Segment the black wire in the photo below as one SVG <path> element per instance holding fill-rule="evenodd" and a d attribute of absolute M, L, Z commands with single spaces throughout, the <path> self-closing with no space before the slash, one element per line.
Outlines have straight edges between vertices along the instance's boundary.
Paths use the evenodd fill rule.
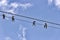
<path fill-rule="evenodd" d="M 58 25 L 60 26 L 60 24 L 52 22 L 47 21 L 34 18 L 21 15 L 11 13 L 11 12 L 0 11 L 0 12 L 13 15 L 26 18 L 31 19 L 38 21 L 46 22 L 51 24 Z"/>
<path fill-rule="evenodd" d="M 49 27 L 57 29 L 60 29 L 59 27 L 49 26 L 47 27 Z"/>

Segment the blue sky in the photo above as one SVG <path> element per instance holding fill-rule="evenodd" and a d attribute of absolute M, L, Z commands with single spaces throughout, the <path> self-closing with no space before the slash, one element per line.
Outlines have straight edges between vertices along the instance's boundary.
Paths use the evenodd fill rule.
<path fill-rule="evenodd" d="M 38 25 L 36 23 L 36 26 L 32 26 L 32 23 L 28 23 L 23 21 L 14 20 L 16 21 L 12 22 L 11 18 L 2 19 L 2 15 L 1 17 L 0 15 L 0 36 L 0 40 L 60 40 L 60 29 L 57 29 L 49 27 L 46 29 L 43 27 L 44 25 L 44 23 L 45 22 L 39 22 L 37 23 L 43 24 L 43 25 Z M 60 14 L 60 0 L 0 0 L 0 10 L 10 12 L 16 14 L 18 14 L 27 16 L 40 19 L 53 22 L 58 23 L 60 23 L 60 18 L 59 20 Z M 15 18 L 26 20 L 31 22 L 35 20 L 33 20 L 29 19 L 15 16 Z M 60 27 L 60 26 L 52 25 L 53 24 L 48 24 L 48 26 Z M 5 15 L 10 17 L 13 15 L 5 14 Z M 1 15 L 3 14 L 4 13 L 0 13 L 0 14 Z"/>

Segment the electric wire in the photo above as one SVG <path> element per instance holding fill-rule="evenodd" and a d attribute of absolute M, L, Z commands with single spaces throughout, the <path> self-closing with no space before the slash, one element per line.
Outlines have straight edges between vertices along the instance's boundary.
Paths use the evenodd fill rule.
<path fill-rule="evenodd" d="M 35 20 L 40 22 L 40 21 L 52 24 L 60 26 L 60 24 L 58 23 L 51 22 L 39 19 L 30 17 L 17 14 L 12 13 L 10 12 L 0 11 L 0 12 L 13 15 L 26 18 Z"/>

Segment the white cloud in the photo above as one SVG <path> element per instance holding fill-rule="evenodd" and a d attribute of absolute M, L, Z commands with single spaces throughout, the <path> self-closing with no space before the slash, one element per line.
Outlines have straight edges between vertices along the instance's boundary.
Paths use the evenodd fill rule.
<path fill-rule="evenodd" d="M 16 8 L 20 5 L 18 3 L 14 2 L 15 3 L 11 3 L 10 6 L 14 8 Z"/>
<path fill-rule="evenodd" d="M 26 40 L 26 38 L 24 36 L 22 40 Z"/>
<path fill-rule="evenodd" d="M 7 11 L 13 13 L 14 13 L 14 10 L 12 9 L 10 10 Z"/>
<path fill-rule="evenodd" d="M 52 3 L 58 8 L 60 8 L 60 0 L 48 0 L 48 4 L 52 4 Z"/>
<path fill-rule="evenodd" d="M 7 11 L 13 11 L 11 12 L 15 13 L 15 10 L 19 7 L 25 9 L 26 9 L 32 6 L 32 4 L 30 3 L 23 3 L 25 4 L 21 3 L 13 2 L 9 4 L 8 5 L 9 1 L 7 0 L 1 0 L 0 3 L 0 7 L 1 9 L 0 10 Z"/>
<path fill-rule="evenodd" d="M 19 40 L 22 40 L 22 36 L 23 35 L 19 34 L 18 35 Z"/>
<path fill-rule="evenodd" d="M 55 0 L 55 7 L 56 5 L 59 9 L 60 7 L 60 0 Z"/>
<path fill-rule="evenodd" d="M 9 37 L 5 37 L 5 40 L 11 40 L 13 39 Z"/>
<path fill-rule="evenodd" d="M 22 35 L 23 33 L 23 38 L 21 39 L 26 40 L 27 40 L 26 37 L 26 28 L 23 28 Z"/>
<path fill-rule="evenodd" d="M 20 8 L 21 7 L 25 9 L 27 9 L 27 8 L 32 6 L 32 4 L 30 3 L 26 3 L 24 4 L 20 4 Z"/>
<path fill-rule="evenodd" d="M 48 4 L 50 5 L 51 4 L 53 0 L 48 0 Z"/>
<path fill-rule="evenodd" d="M 22 4 L 24 3 L 19 3 L 15 2 L 9 3 L 9 0 L 0 0 L 0 10 L 10 12 L 14 14 L 15 14 L 19 11 L 16 11 L 20 9 L 18 8 L 26 9 L 32 6 L 32 4 L 30 3 L 26 3 Z M 13 15 L 6 14 L 6 16 L 11 17 Z M 6 18 L 7 20 L 9 19 L 7 18 Z"/>
<path fill-rule="evenodd" d="M 8 2 L 7 0 L 1 0 L 0 2 L 0 6 L 6 6 Z"/>
<path fill-rule="evenodd" d="M 22 33 L 23 33 L 23 37 L 25 37 L 26 33 L 26 28 L 23 28 Z"/>
<path fill-rule="evenodd" d="M 27 40 L 26 37 L 26 32 L 27 28 L 26 28 L 21 25 L 19 28 L 19 31 L 22 33 L 18 33 L 18 38 L 21 40 Z"/>
<path fill-rule="evenodd" d="M 19 27 L 19 31 L 21 31 L 23 27 L 21 24 Z"/>
<path fill-rule="evenodd" d="M 8 1 L 6 0 L 0 0 L 0 11 L 2 9 L 3 11 L 8 4 Z"/>

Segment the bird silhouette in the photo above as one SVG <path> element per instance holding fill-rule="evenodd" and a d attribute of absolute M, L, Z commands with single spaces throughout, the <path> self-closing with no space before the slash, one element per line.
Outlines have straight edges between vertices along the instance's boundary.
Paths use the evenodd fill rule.
<path fill-rule="evenodd" d="M 13 15 L 12 17 L 12 21 L 16 20 L 15 19 Z"/>
<path fill-rule="evenodd" d="M 44 26 L 44 28 L 48 29 L 47 28 L 47 23 L 45 23 Z"/>
<path fill-rule="evenodd" d="M 5 14 L 1 15 L 3 16 L 3 19 L 5 19 Z"/>

